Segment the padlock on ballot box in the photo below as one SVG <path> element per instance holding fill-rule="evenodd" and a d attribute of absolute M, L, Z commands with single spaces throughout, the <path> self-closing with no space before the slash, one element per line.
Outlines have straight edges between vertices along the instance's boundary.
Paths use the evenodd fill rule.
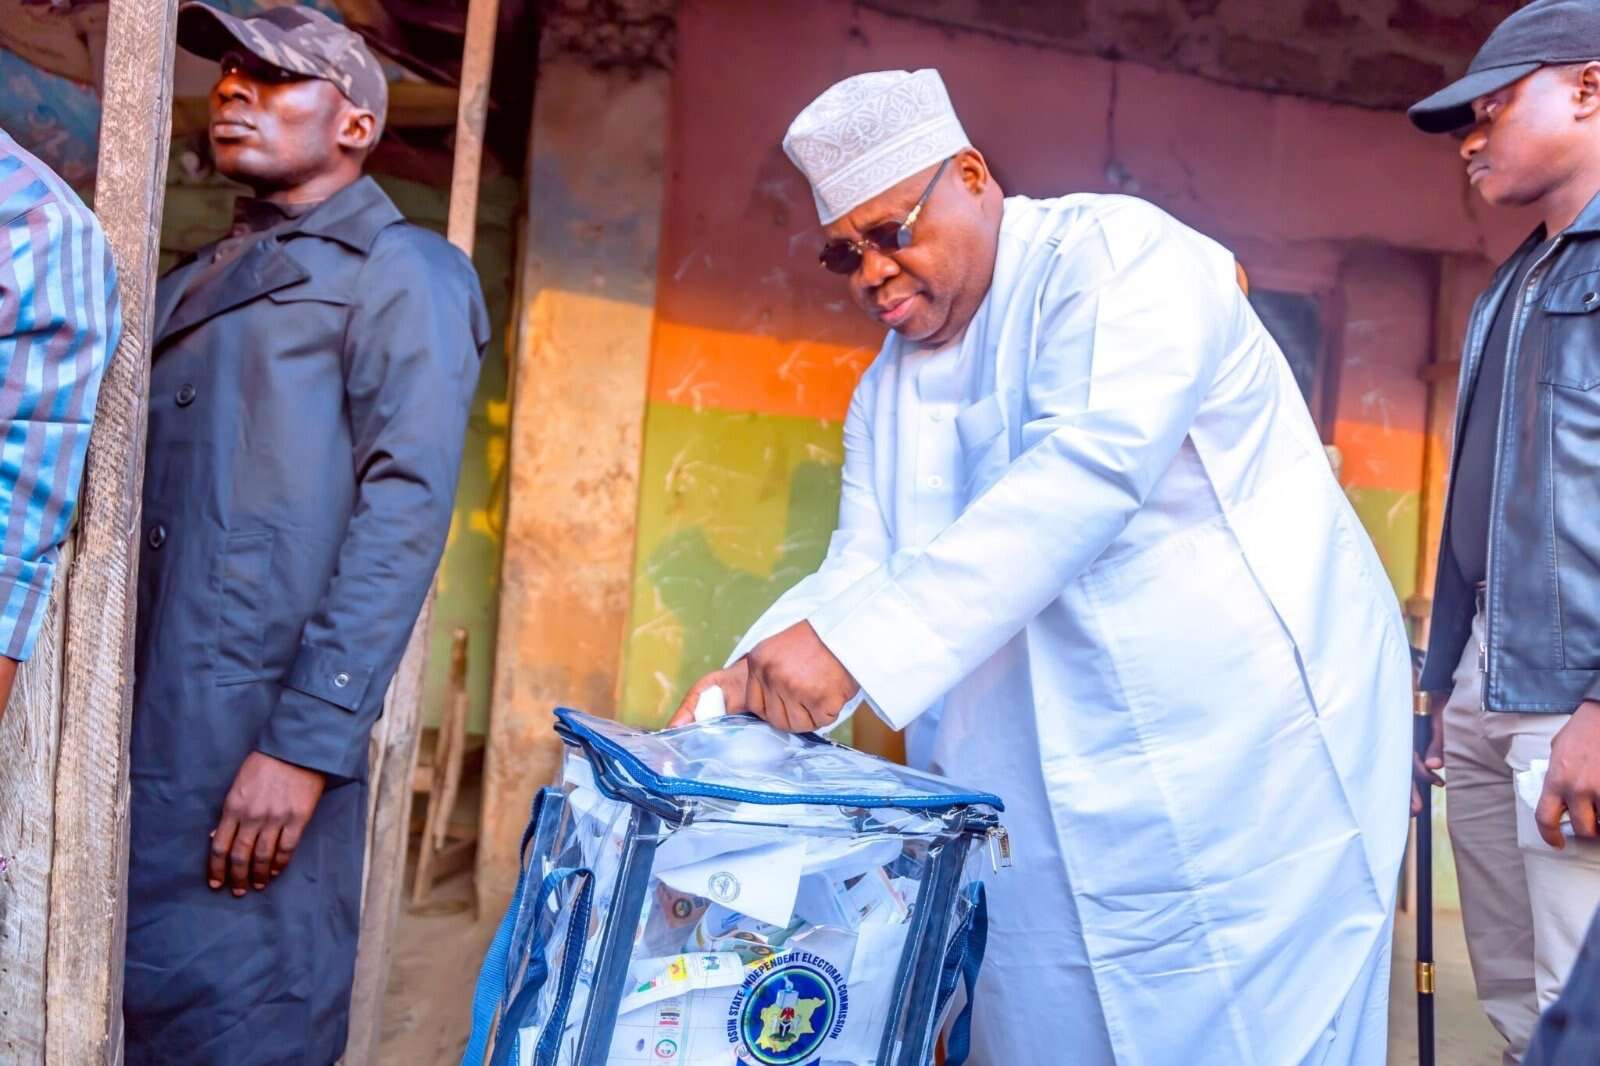
<path fill-rule="evenodd" d="M 786 734 L 744 714 L 653 734 L 562 708 L 556 726 L 566 745 L 561 786 L 540 791 L 523 843 L 521 879 L 479 975 L 466 1066 L 927 1066 L 946 1021 L 948 1066 L 966 1058 L 971 1000 L 984 947 L 987 915 L 981 872 L 1009 865 L 1009 842 L 998 820 L 1002 800 L 816 737 Z"/>

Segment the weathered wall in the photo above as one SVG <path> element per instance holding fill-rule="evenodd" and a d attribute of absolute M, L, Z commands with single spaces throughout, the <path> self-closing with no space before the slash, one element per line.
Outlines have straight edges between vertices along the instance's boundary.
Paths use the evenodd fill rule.
<path fill-rule="evenodd" d="M 645 382 L 656 279 L 667 80 L 664 72 L 599 71 L 569 58 L 541 64 L 534 113 L 527 218 L 523 239 L 510 439 L 510 482 L 501 583 L 501 624 L 486 769 L 477 883 L 485 914 L 498 913 L 516 880 L 519 841 L 534 790 L 554 779 L 560 751 L 550 711 L 562 703 L 609 715 L 615 709 L 617 668 L 625 627 L 632 562 Z"/>
<path fill-rule="evenodd" d="M 1493 27 L 1524 0 L 1116 0 L 860 0 L 861 7 L 1065 49 L 1162 66 L 1230 84 L 1381 108 L 1403 108 L 1443 84 L 1446 76 L 1459 73 Z"/>
<path fill-rule="evenodd" d="M 1072 191 L 1128 192 L 1146 197 L 1234 248 L 1258 285 L 1319 295 L 1339 367 L 1328 433 L 1344 454 L 1343 479 L 1377 544 L 1400 597 L 1416 586 L 1424 395 L 1417 373 L 1431 357 L 1437 253 L 1475 262 L 1511 247 L 1525 232 L 1525 220 L 1488 212 L 1468 194 L 1453 142 L 1416 135 L 1402 115 L 1238 88 L 1191 75 L 1067 52 L 1004 35 L 886 14 L 884 3 L 813 0 L 799 7 L 684 0 L 679 11 L 668 170 L 622 714 L 639 722 L 659 722 L 694 676 L 717 665 L 763 606 L 820 560 L 835 519 L 842 416 L 852 387 L 879 343 L 879 332 L 848 303 L 842 284 L 814 265 L 819 239 L 809 192 L 779 149 L 786 123 L 832 81 L 864 70 L 936 66 L 945 78 L 965 125 L 1008 191 L 1044 197 Z M 1048 5 L 936 4 L 918 11 L 1008 11 L 1015 22 Z"/>

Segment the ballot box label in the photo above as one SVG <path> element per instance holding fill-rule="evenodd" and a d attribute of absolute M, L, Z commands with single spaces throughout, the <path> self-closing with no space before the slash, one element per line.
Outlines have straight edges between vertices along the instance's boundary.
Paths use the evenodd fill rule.
<path fill-rule="evenodd" d="M 842 973 L 826 958 L 807 952 L 794 952 L 772 957 L 751 967 L 729 1006 L 726 1032 L 742 1060 L 762 1066 L 798 1066 L 811 1061 L 826 1040 L 836 1039 L 843 1030 L 849 1010 L 848 990 Z"/>

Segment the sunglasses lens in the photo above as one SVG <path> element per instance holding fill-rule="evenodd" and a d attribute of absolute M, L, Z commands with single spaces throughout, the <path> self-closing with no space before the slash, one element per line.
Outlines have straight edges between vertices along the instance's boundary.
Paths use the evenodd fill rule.
<path fill-rule="evenodd" d="M 882 251 L 890 253 L 902 250 L 911 244 L 911 231 L 909 227 L 900 222 L 888 221 L 873 227 L 863 234 L 864 240 Z"/>
<path fill-rule="evenodd" d="M 855 246 L 844 240 L 827 241 L 821 252 L 820 259 L 823 266 L 830 272 L 847 275 L 855 272 L 862 262 L 862 255 Z"/>

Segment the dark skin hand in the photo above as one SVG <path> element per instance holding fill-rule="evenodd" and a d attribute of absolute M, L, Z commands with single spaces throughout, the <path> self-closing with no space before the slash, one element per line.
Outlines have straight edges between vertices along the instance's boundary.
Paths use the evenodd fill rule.
<path fill-rule="evenodd" d="M 1585 701 L 1552 740 L 1550 764 L 1535 817 L 1541 836 L 1550 846 L 1559 850 L 1565 848 L 1565 838 L 1560 825 L 1563 813 L 1570 813 L 1571 826 L 1576 838 L 1587 840 L 1600 839 L 1600 826 L 1597 822 L 1597 808 L 1600 804 L 1600 702 Z"/>
<path fill-rule="evenodd" d="M 0 719 L 4 716 L 14 685 L 16 674 L 19 666 L 18 662 L 0 655 Z"/>
<path fill-rule="evenodd" d="M 330 82 L 281 70 L 246 52 L 234 50 L 223 57 L 220 77 L 210 97 L 210 144 L 219 173 L 252 189 L 257 197 L 281 204 L 313 203 L 324 200 L 360 178 L 363 162 L 378 137 L 375 113 L 355 106 Z M 206 878 L 212 890 L 227 887 L 239 898 L 251 887 L 261 891 L 288 866 L 325 788 L 324 775 L 253 751 L 238 770 L 211 836 Z"/>
<path fill-rule="evenodd" d="M 702 692 L 713 685 L 722 686 L 729 713 L 752 712 L 776 728 L 790 732 L 811 732 L 834 723 L 846 703 L 855 696 L 861 687 L 806 622 L 799 622 L 757 645 L 750 654 L 726 669 L 707 676 L 690 689 L 669 723 L 671 728 L 693 722 L 693 710 Z"/>
<path fill-rule="evenodd" d="M 1444 787 L 1446 783 L 1437 771 L 1444 767 L 1443 748 L 1444 727 L 1442 713 L 1447 697 L 1445 693 L 1429 693 L 1430 740 L 1422 755 L 1413 752 L 1413 782 L 1411 800 L 1411 814 L 1415 816 L 1421 813 L 1421 797 L 1419 788 L 1429 786 Z"/>
<path fill-rule="evenodd" d="M 227 794 L 218 826 L 212 831 L 207 866 L 207 882 L 214 891 L 227 886 L 235 897 L 243 897 L 250 886 L 261 892 L 288 866 L 325 788 L 324 775 L 254 751 L 245 760 Z"/>

